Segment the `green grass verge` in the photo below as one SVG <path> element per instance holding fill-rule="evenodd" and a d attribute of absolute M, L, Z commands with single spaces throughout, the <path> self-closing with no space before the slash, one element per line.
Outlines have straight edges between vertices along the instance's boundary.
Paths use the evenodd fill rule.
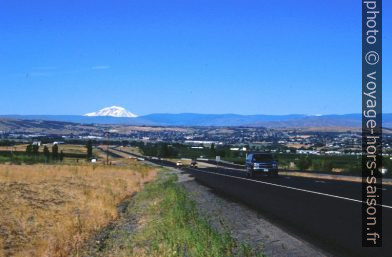
<path fill-rule="evenodd" d="M 126 212 L 137 216 L 142 222 L 138 229 L 132 232 L 123 228 L 127 226 L 120 226 L 112 231 L 110 233 L 104 247 L 100 249 L 102 256 L 181 256 L 210 257 L 215 256 L 219 257 L 228 256 L 265 256 L 261 253 L 257 253 L 248 245 L 243 243 L 239 244 L 232 238 L 228 232 L 221 233 L 211 227 L 206 218 L 201 215 L 197 210 L 195 202 L 190 199 L 182 187 L 176 183 L 177 176 L 165 174 L 155 182 L 148 184 L 144 190 L 136 195 L 128 206 Z"/>

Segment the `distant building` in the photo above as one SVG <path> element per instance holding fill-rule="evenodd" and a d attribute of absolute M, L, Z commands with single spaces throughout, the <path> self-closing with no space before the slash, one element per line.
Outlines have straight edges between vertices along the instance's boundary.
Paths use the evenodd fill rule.
<path fill-rule="evenodd" d="M 339 155 L 342 153 L 338 151 L 326 151 L 325 154 L 330 155 Z"/>
<path fill-rule="evenodd" d="M 183 143 L 188 144 L 197 144 L 210 145 L 214 143 L 215 144 L 219 142 L 211 141 L 195 140 L 185 140 L 185 142 Z"/>
<path fill-rule="evenodd" d="M 305 154 L 310 155 L 308 154 L 313 155 L 320 155 L 320 152 L 315 150 L 296 150 L 296 153 L 299 154 Z"/>
<path fill-rule="evenodd" d="M 34 145 L 41 146 L 41 141 L 35 141 L 31 144 Z"/>

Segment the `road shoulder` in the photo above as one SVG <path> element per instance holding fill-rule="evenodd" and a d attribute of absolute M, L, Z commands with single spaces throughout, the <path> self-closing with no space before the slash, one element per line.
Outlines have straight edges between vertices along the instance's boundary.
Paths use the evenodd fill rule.
<path fill-rule="evenodd" d="M 333 256 L 322 251 L 310 244 L 292 235 L 271 223 L 256 212 L 241 204 L 223 198 L 212 192 L 212 190 L 196 182 L 189 174 L 173 169 L 179 179 L 179 183 L 185 188 L 192 200 L 196 202 L 199 210 L 210 222 L 213 227 L 220 231 L 230 231 L 232 237 L 239 242 L 245 242 L 254 249 L 259 249 L 264 252 L 266 256 L 287 257 L 291 256 L 302 257 L 310 257 Z"/>

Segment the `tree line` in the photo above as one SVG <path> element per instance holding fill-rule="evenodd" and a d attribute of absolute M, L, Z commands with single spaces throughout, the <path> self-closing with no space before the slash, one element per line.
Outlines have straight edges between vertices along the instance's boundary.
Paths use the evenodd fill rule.
<path fill-rule="evenodd" d="M 62 149 L 59 153 L 59 149 L 58 144 L 53 144 L 55 145 L 52 145 L 51 153 L 47 145 L 45 145 L 42 152 L 45 157 L 46 162 L 48 162 L 51 160 L 56 161 L 60 161 L 62 162 L 64 158 L 64 153 Z M 30 144 L 26 146 L 26 154 L 31 157 L 32 156 L 37 156 L 40 154 L 39 149 L 39 145 L 37 144 Z"/>

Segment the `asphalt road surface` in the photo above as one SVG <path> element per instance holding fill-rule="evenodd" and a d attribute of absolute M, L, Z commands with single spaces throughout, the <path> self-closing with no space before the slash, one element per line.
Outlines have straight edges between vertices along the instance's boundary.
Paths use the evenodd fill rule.
<path fill-rule="evenodd" d="M 218 193 L 247 205 L 256 210 L 269 220 L 305 240 L 336 256 L 355 256 L 388 257 L 392 256 L 392 186 L 383 186 L 383 248 L 361 248 L 361 229 L 362 223 L 361 214 L 361 184 L 357 183 L 285 176 L 273 177 L 267 177 L 261 176 L 254 179 L 247 178 L 243 171 L 223 168 L 215 168 L 201 169 L 185 168 L 184 171 L 191 174 L 199 182 L 213 189 Z"/>

